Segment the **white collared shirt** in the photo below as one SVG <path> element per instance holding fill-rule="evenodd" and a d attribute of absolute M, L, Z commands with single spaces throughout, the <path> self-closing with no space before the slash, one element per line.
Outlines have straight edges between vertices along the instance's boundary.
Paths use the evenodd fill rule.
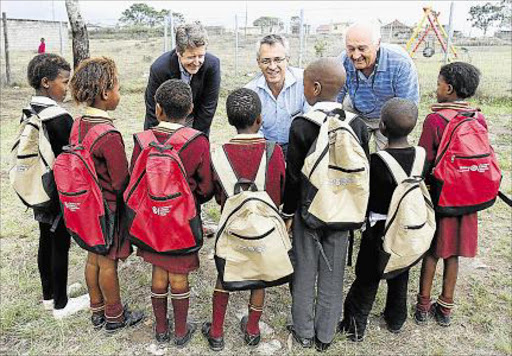
<path fill-rule="evenodd" d="M 291 67 L 287 67 L 284 86 L 277 98 L 274 97 L 271 90 L 268 85 L 263 74 L 261 73 L 244 87 L 250 89 L 257 93 L 262 103 L 262 111 L 263 123 L 260 131 L 266 139 L 278 142 L 284 144 L 288 143 L 290 126 L 294 116 L 307 112 L 310 108 L 304 96 L 303 79 L 303 70 L 298 68 Z"/>

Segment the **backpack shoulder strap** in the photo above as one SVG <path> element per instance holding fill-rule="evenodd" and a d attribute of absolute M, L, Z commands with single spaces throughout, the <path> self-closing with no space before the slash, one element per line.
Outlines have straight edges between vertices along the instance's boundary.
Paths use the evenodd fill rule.
<path fill-rule="evenodd" d="M 98 141 L 102 137 L 111 132 L 121 134 L 118 130 L 112 126 L 107 124 L 99 124 L 90 128 L 83 140 L 83 146 L 92 152 L 93 147 Z"/>
<path fill-rule="evenodd" d="M 234 172 L 234 171 L 225 151 L 224 146 L 221 146 L 214 150 L 212 156 L 213 167 L 219 179 L 221 185 L 226 195 L 230 197 L 234 195 L 234 190 L 235 184 L 239 181 Z"/>
<path fill-rule="evenodd" d="M 405 172 L 401 166 L 392 155 L 391 155 L 387 152 L 383 150 L 379 151 L 375 153 L 381 158 L 388 168 L 391 173 L 397 184 L 397 185 L 401 183 L 403 181 L 408 178 L 408 176 Z"/>
<path fill-rule="evenodd" d="M 158 141 L 153 131 L 154 130 L 149 129 L 142 132 L 136 133 L 133 136 L 134 140 L 134 144 L 138 144 L 142 150 L 149 146 L 151 142 Z"/>
<path fill-rule="evenodd" d="M 311 122 L 320 126 L 321 126 L 327 116 L 328 115 L 324 112 L 319 110 L 314 110 L 297 117 L 301 117 Z"/>
<path fill-rule="evenodd" d="M 434 112 L 437 114 L 441 117 L 448 122 L 449 122 L 455 117 L 458 115 L 459 111 L 452 109 L 445 108 L 447 109 L 442 109 L 438 111 Z"/>
<path fill-rule="evenodd" d="M 178 153 L 187 146 L 189 142 L 190 142 L 194 139 L 199 136 L 204 135 L 203 133 L 197 130 L 187 127 L 181 127 L 171 134 L 171 137 L 167 140 L 166 144 L 171 144 Z"/>
<path fill-rule="evenodd" d="M 67 111 L 59 106 L 55 105 L 46 108 L 39 112 L 37 115 L 40 119 L 42 122 L 47 121 L 62 115 L 70 115 Z"/>
<path fill-rule="evenodd" d="M 415 146 L 415 157 L 413 165 L 411 172 L 411 176 L 422 176 L 423 171 L 425 162 L 426 152 L 424 148 L 420 146 Z"/>
<path fill-rule="evenodd" d="M 266 174 L 271 155 L 273 152 L 274 147 L 275 149 L 275 142 L 273 145 L 270 143 L 266 142 L 262 155 L 256 176 L 254 182 L 255 183 L 258 190 L 258 191 L 262 191 L 265 190 Z M 269 146 L 271 146 L 272 152 L 270 152 L 270 157 L 269 154 Z"/>

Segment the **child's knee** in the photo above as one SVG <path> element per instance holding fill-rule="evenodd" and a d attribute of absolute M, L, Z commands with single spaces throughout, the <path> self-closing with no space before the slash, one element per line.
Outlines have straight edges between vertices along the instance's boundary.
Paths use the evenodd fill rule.
<path fill-rule="evenodd" d="M 188 280 L 188 274 L 179 274 L 169 273 L 169 281 L 171 285 L 171 290 L 181 290 L 188 289 L 189 285 Z"/>

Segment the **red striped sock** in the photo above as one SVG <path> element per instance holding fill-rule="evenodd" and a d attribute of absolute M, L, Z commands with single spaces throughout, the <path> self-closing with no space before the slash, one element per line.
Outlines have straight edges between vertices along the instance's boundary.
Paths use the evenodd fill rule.
<path fill-rule="evenodd" d="M 163 289 L 159 289 L 151 288 L 151 300 L 156 323 L 156 333 L 164 333 L 168 330 L 167 311 L 167 303 L 168 299 L 167 297 L 168 293 L 167 288 Z"/>
<path fill-rule="evenodd" d="M 213 298 L 212 325 L 210 331 L 210 337 L 215 338 L 219 338 L 223 336 L 223 328 L 225 316 L 229 299 L 229 292 L 225 291 L 215 290 L 214 289 Z"/>
<path fill-rule="evenodd" d="M 106 304 L 105 309 L 105 317 L 107 322 L 112 323 L 117 323 L 124 322 L 124 310 L 123 306 L 121 302 L 117 302 L 119 303 L 111 304 Z"/>
<path fill-rule="evenodd" d="M 174 314 L 175 328 L 175 337 L 182 337 L 186 335 L 187 331 L 187 318 L 189 306 L 190 290 L 176 291 L 171 289 L 171 299 L 173 307 Z"/>
<path fill-rule="evenodd" d="M 249 305 L 249 312 L 247 326 L 247 332 L 251 335 L 257 335 L 260 333 L 259 326 L 259 321 L 262 314 L 263 308 L 264 307 L 258 307 L 251 305 Z"/>

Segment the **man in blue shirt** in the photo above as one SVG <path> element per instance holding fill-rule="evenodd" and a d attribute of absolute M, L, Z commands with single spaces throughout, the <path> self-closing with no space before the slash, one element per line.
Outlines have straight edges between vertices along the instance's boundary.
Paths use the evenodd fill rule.
<path fill-rule="evenodd" d="M 303 90 L 303 69 L 288 67 L 289 51 L 288 41 L 282 36 L 275 34 L 264 36 L 257 44 L 257 62 L 262 73 L 248 83 L 245 87 L 255 91 L 258 95 L 262 103 L 263 124 L 260 131 L 267 140 L 276 141 L 283 149 L 286 156 L 287 150 L 289 133 L 291 122 L 294 116 L 308 111 L 309 107 L 304 97 Z"/>
<path fill-rule="evenodd" d="M 357 23 L 348 27 L 346 35 L 346 50 L 341 53 L 340 58 L 347 73 L 347 80 L 338 97 L 338 102 L 342 102 L 345 109 L 361 115 L 367 126 L 371 136 L 375 134 L 376 149 L 381 150 L 387 145 L 387 139 L 379 132 L 380 112 L 385 102 L 394 97 L 406 98 L 418 104 L 419 98 L 418 78 L 415 66 L 412 60 L 405 50 L 398 45 L 380 44 L 380 28 L 377 24 L 367 23 Z"/>

